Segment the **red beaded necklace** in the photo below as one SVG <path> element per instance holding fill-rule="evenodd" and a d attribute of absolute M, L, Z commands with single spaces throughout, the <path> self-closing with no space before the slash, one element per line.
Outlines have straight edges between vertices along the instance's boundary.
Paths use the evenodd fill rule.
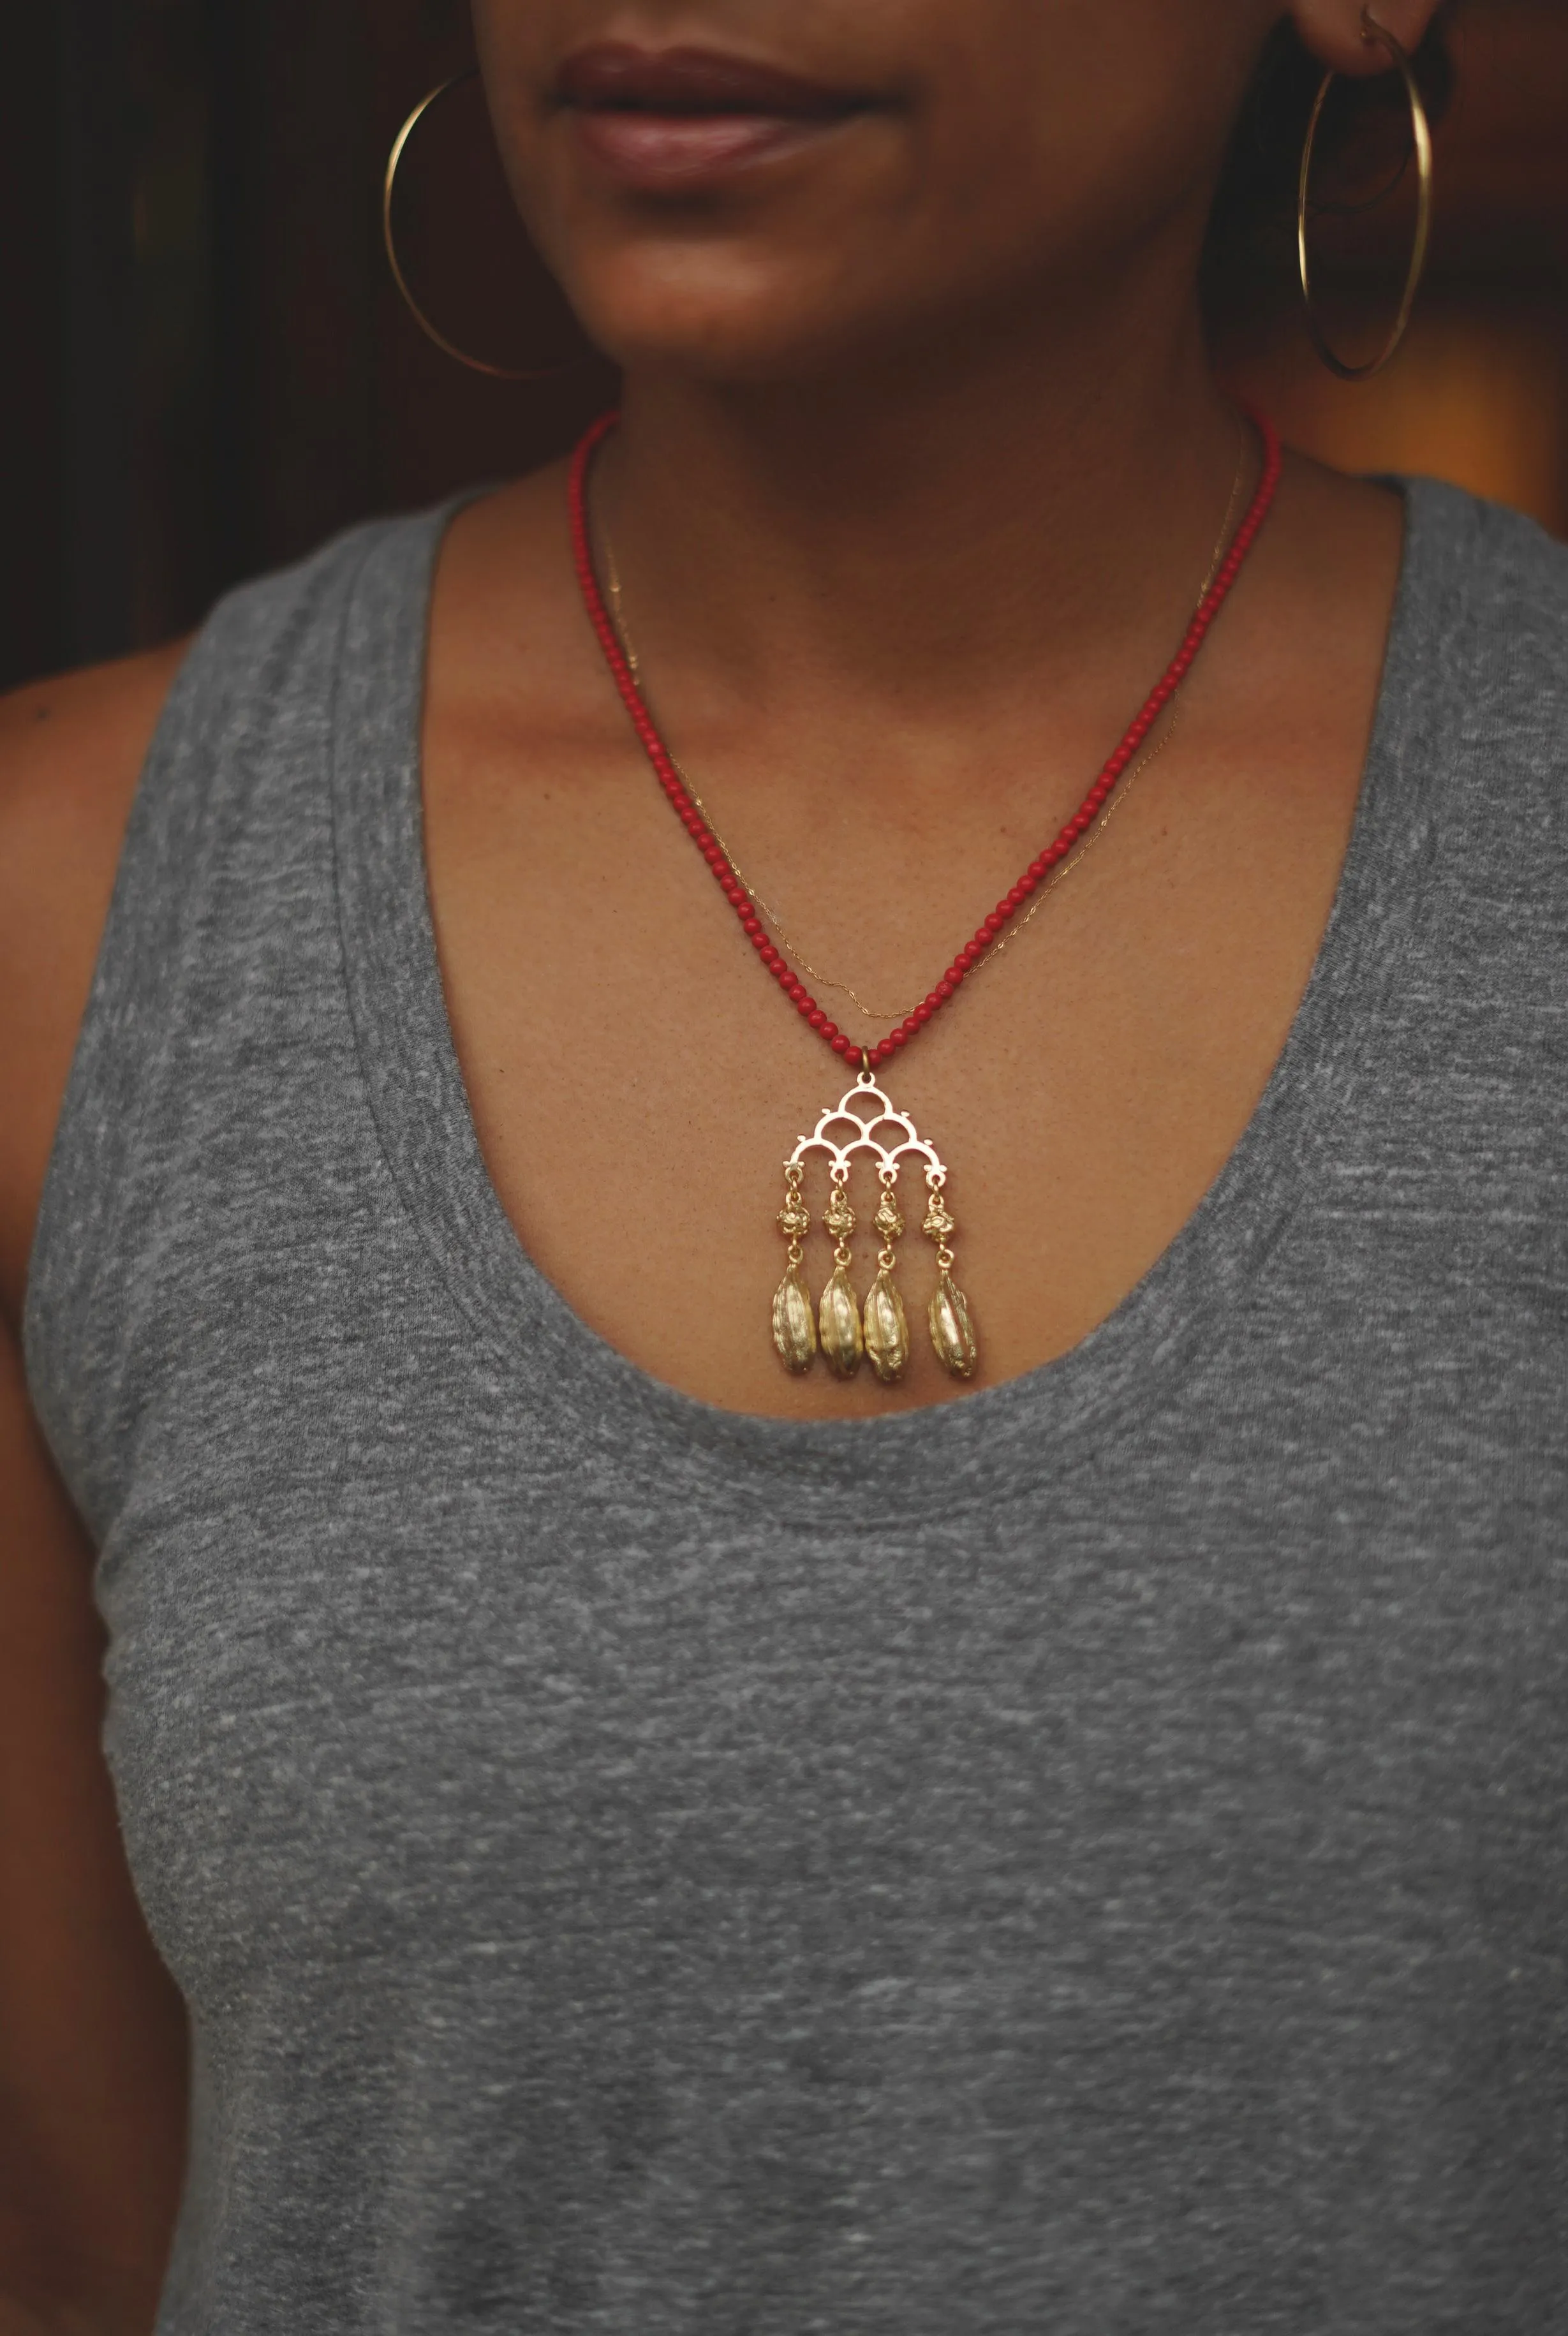
<path fill-rule="evenodd" d="M 599 586 L 592 549 L 587 491 L 594 454 L 619 420 L 613 411 L 592 424 L 574 451 L 568 497 L 575 565 L 587 611 L 627 712 L 660 785 L 709 867 L 762 962 L 806 1023 L 846 1062 L 860 1061 L 859 1079 L 785 1163 L 785 1201 L 777 1219 L 788 1245 L 788 1268 L 774 1301 L 774 1338 L 780 1358 L 792 1371 L 809 1369 L 819 1345 L 835 1373 L 848 1378 L 864 1357 L 885 1383 L 901 1379 L 911 1356 L 903 1304 L 892 1278 L 895 1243 L 904 1228 L 896 1196 L 899 1168 L 907 1160 L 923 1167 L 929 1202 L 922 1229 L 936 1243 L 939 1282 L 928 1310 L 938 1360 L 959 1377 L 972 1376 L 978 1351 L 967 1301 L 951 1279 L 950 1219 L 943 1197 L 947 1169 L 876 1084 L 875 1071 L 907 1046 L 955 994 L 1050 872 L 1079 845 L 1182 684 L 1239 576 L 1274 499 L 1283 464 L 1280 439 L 1267 417 L 1252 415 L 1264 448 L 1261 479 L 1228 551 L 1195 609 L 1176 653 L 1072 815 L 981 923 L 920 1006 L 873 1046 L 862 1047 L 840 1031 L 772 942 L 746 890 L 680 775 L 648 707 Z M 857 1220 L 848 1194 L 852 1164 L 858 1156 L 874 1159 L 882 1192 L 872 1222 L 881 1238 L 879 1270 L 862 1309 L 850 1280 L 851 1239 Z M 813 1153 L 827 1155 L 832 1190 L 823 1223 L 834 1242 L 834 1270 L 814 1310 L 803 1278 L 803 1244 L 811 1222 L 803 1191 L 804 1162 Z"/>

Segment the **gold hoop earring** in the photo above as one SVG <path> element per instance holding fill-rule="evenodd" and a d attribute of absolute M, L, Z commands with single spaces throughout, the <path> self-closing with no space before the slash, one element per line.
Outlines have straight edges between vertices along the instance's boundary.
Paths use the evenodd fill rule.
<path fill-rule="evenodd" d="M 1337 76 L 1330 71 L 1321 82 L 1310 117 L 1301 158 L 1298 202 L 1298 249 L 1300 277 L 1310 334 L 1320 360 L 1339 378 L 1351 383 L 1370 379 L 1388 364 L 1406 336 L 1425 267 L 1430 232 L 1434 170 L 1430 123 L 1408 56 L 1399 42 L 1363 9 L 1361 38 L 1367 43 L 1379 42 L 1402 76 L 1409 105 L 1418 178 L 1417 229 L 1404 290 L 1393 329 L 1379 354 L 1362 365 L 1348 365 L 1333 350 L 1319 324 L 1312 304 L 1308 235 L 1310 179 L 1315 141 L 1329 92 Z"/>
<path fill-rule="evenodd" d="M 392 144 L 385 171 L 381 209 L 384 246 L 394 280 L 413 317 L 429 339 L 448 356 L 488 377 L 515 383 L 550 380 L 574 369 L 575 360 L 541 368 L 518 369 L 504 366 L 471 355 L 444 336 L 433 324 L 413 295 L 398 258 L 393 224 L 393 198 L 398 170 L 412 135 L 423 119 L 448 94 L 480 75 L 477 64 L 446 79 L 426 93 L 406 116 Z"/>

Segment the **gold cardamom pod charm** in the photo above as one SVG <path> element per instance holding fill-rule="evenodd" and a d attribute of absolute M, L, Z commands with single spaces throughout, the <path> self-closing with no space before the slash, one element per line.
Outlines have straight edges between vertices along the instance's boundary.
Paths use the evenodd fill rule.
<path fill-rule="evenodd" d="M 884 1244 L 879 1255 L 879 1270 L 865 1300 L 864 1311 L 864 1349 L 880 1381 L 893 1385 L 903 1377 L 910 1357 L 908 1324 L 901 1298 L 893 1279 L 894 1244 L 905 1228 L 896 1198 L 897 1168 L 884 1167 L 879 1171 L 883 1189 L 873 1222 Z"/>
<path fill-rule="evenodd" d="M 909 1362 L 909 1337 L 907 1320 L 901 1299 L 891 1275 L 884 1270 L 878 1273 L 867 1296 L 864 1311 L 864 1349 L 879 1379 L 887 1385 L 901 1380 Z"/>
<path fill-rule="evenodd" d="M 817 1335 L 811 1296 L 799 1269 L 791 1269 L 785 1275 L 774 1295 L 773 1309 L 773 1334 L 776 1349 L 787 1368 L 796 1374 L 810 1369 L 817 1350 Z"/>
<path fill-rule="evenodd" d="M 832 1369 L 841 1377 L 853 1377 L 863 1357 L 864 1346 L 861 1310 L 849 1274 L 851 1260 L 850 1240 L 857 1221 L 847 1193 L 848 1168 L 835 1163 L 832 1173 L 833 1189 L 823 1223 L 834 1241 L 834 1270 L 823 1290 L 819 1310 L 820 1344 Z"/>
<path fill-rule="evenodd" d="M 956 1226 L 941 1195 L 944 1179 L 935 1170 L 927 1170 L 929 1202 L 922 1230 L 936 1245 L 940 1280 L 927 1313 L 932 1346 L 942 1367 L 957 1377 L 972 1377 L 978 1362 L 978 1347 L 967 1299 L 950 1276 L 955 1256 L 948 1241 Z"/>
<path fill-rule="evenodd" d="M 788 1245 L 786 1272 L 774 1295 L 773 1305 L 773 1333 L 775 1349 L 792 1374 L 809 1370 L 816 1353 L 817 1338 L 813 1303 L 802 1272 L 803 1242 L 810 1227 L 810 1217 L 802 1194 L 803 1171 L 799 1163 L 785 1164 L 785 1200 L 776 1220 Z"/>
<path fill-rule="evenodd" d="M 967 1378 L 973 1375 L 978 1358 L 977 1345 L 965 1295 L 945 1272 L 929 1305 L 929 1324 L 933 1347 L 941 1364 L 953 1376 Z"/>
<path fill-rule="evenodd" d="M 864 1350 L 861 1309 L 846 1268 L 838 1265 L 823 1289 L 819 1312 L 820 1342 L 829 1365 L 838 1377 L 849 1378 L 858 1370 Z"/>

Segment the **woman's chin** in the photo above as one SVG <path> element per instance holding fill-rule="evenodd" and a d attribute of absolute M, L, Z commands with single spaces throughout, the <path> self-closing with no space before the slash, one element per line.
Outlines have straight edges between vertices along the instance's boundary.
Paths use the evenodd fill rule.
<path fill-rule="evenodd" d="M 630 287 L 623 282 L 612 287 L 575 288 L 574 307 L 589 338 L 625 371 L 653 375 L 675 374 L 719 384 L 806 380 L 840 371 L 851 357 L 852 345 L 865 338 L 865 318 L 852 310 L 853 326 L 836 305 L 791 295 L 779 286 L 674 290 L 666 283 Z"/>

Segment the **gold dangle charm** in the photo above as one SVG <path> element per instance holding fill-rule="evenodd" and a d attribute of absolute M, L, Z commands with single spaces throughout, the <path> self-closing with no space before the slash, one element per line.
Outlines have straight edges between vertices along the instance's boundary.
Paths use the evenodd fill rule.
<path fill-rule="evenodd" d="M 896 1198 L 897 1168 L 884 1165 L 878 1170 L 883 1191 L 873 1222 L 883 1241 L 878 1258 L 879 1270 L 866 1299 L 864 1311 L 864 1339 L 866 1353 L 878 1377 L 886 1385 L 901 1379 L 909 1360 L 909 1336 L 905 1311 L 892 1275 L 895 1242 L 905 1228 Z"/>
<path fill-rule="evenodd" d="M 966 1298 L 950 1277 L 955 1256 L 947 1242 L 956 1225 L 941 1197 L 946 1172 L 928 1167 L 927 1183 L 930 1198 L 922 1230 L 936 1244 L 940 1282 L 929 1307 L 929 1325 L 933 1346 L 940 1364 L 952 1375 L 966 1378 L 972 1376 L 979 1354 Z"/>
<path fill-rule="evenodd" d="M 785 1167 L 785 1200 L 776 1220 L 787 1243 L 787 1270 L 774 1298 L 773 1333 L 776 1348 L 786 1368 L 795 1374 L 808 1370 L 815 1356 L 817 1341 L 813 1305 L 802 1271 L 804 1241 L 812 1222 L 802 1193 L 803 1170 L 798 1163 Z"/>
<path fill-rule="evenodd" d="M 822 1348 L 835 1375 L 848 1378 L 857 1371 L 864 1350 L 861 1313 L 848 1270 L 851 1262 L 850 1241 L 857 1220 L 847 1195 L 848 1163 L 836 1163 L 832 1170 L 833 1192 L 823 1220 L 824 1228 L 834 1240 L 834 1270 L 823 1290 L 818 1317 Z"/>
<path fill-rule="evenodd" d="M 852 1377 L 865 1356 L 884 1385 L 901 1380 L 910 1362 L 910 1336 L 903 1300 L 893 1278 L 896 1243 L 905 1229 L 896 1193 L 901 1162 L 912 1157 L 924 1167 L 929 1200 L 922 1230 L 936 1242 L 940 1280 L 927 1312 L 932 1342 L 939 1361 L 952 1375 L 968 1379 L 977 1368 L 977 1344 L 966 1299 L 951 1279 L 952 1252 L 947 1241 L 955 1226 L 942 1198 L 947 1172 L 935 1149 L 920 1136 L 908 1116 L 895 1110 L 867 1068 L 833 1109 L 823 1114 L 811 1137 L 802 1137 L 785 1165 L 785 1203 L 777 1219 L 789 1246 L 787 1273 L 774 1297 L 774 1343 L 784 1365 L 794 1373 L 809 1369 L 818 1343 L 837 1377 Z M 872 1223 L 881 1238 L 878 1268 L 862 1313 L 851 1278 L 851 1240 L 858 1222 L 848 1191 L 852 1161 L 862 1154 L 875 1161 L 882 1191 Z M 813 1153 L 827 1155 L 832 1190 L 821 1222 L 833 1242 L 834 1267 L 822 1295 L 814 1324 L 802 1263 L 810 1219 L 803 1195 L 803 1163 Z"/>

